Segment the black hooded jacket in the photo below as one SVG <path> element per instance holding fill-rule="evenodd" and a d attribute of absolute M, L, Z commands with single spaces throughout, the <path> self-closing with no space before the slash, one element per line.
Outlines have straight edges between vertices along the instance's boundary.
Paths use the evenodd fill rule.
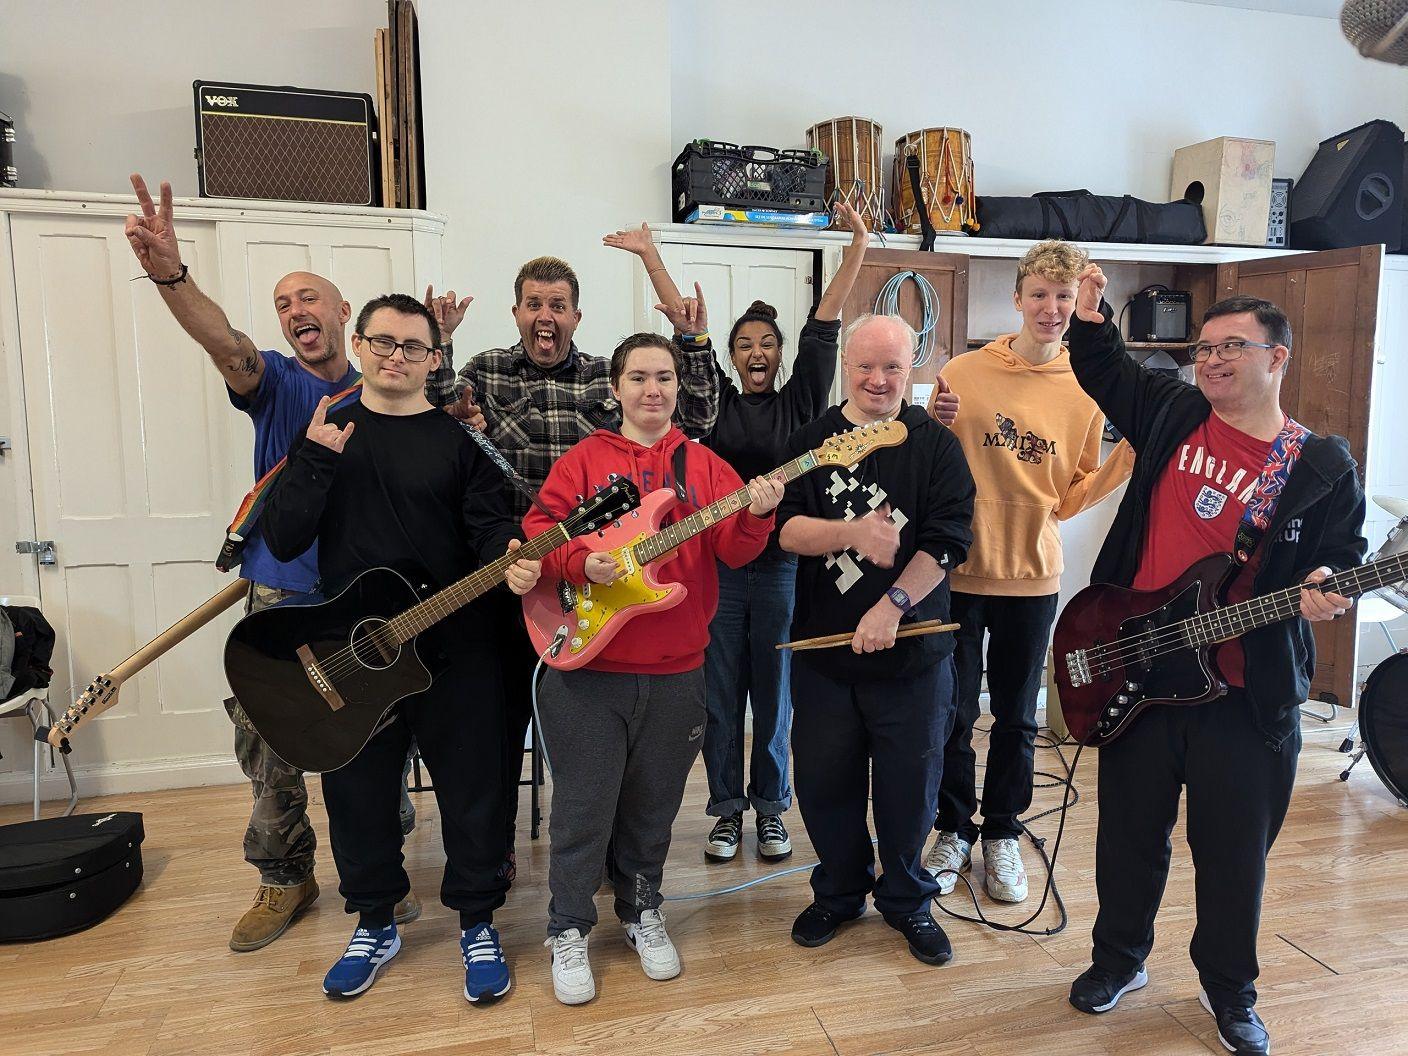
<path fill-rule="evenodd" d="M 1071 364 L 1080 384 L 1135 449 L 1136 457 L 1130 483 L 1094 566 L 1091 581 L 1129 587 L 1138 571 L 1155 484 L 1182 441 L 1210 416 L 1211 404 L 1197 387 L 1147 370 L 1129 357 L 1108 305 L 1101 305 L 1107 321 L 1094 325 L 1073 316 L 1067 338 Z M 1287 481 L 1261 545 L 1251 594 L 1258 596 L 1294 585 L 1320 565 L 1337 572 L 1362 563 L 1367 545 L 1361 531 L 1366 507 L 1356 465 L 1344 437 L 1310 435 Z M 1246 688 L 1258 726 L 1276 748 L 1296 727 L 1298 706 L 1306 699 L 1315 665 L 1314 640 L 1307 620 L 1299 618 L 1254 630 L 1243 637 Z"/>

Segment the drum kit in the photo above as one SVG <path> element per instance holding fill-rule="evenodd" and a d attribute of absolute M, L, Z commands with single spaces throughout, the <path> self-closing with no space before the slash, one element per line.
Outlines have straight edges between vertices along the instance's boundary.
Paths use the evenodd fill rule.
<path fill-rule="evenodd" d="M 1360 622 L 1378 623 L 1390 647 L 1390 655 L 1371 672 L 1359 695 L 1357 720 L 1339 750 L 1354 753 L 1339 779 L 1346 782 L 1353 768 L 1366 755 L 1375 773 L 1403 806 L 1408 806 L 1408 648 L 1400 649 L 1387 628 L 1388 623 L 1408 613 L 1408 588 L 1400 584 L 1363 596 L 1358 603 Z M 1398 555 L 1408 551 L 1408 500 L 1396 497 L 1375 495 L 1372 501 L 1398 520 L 1381 546 L 1369 560 Z M 1356 749 L 1356 735 L 1361 741 Z"/>
<path fill-rule="evenodd" d="M 868 118 L 850 116 L 829 119 L 806 130 L 807 146 L 825 153 L 830 163 L 826 184 L 827 205 L 845 203 L 855 208 L 871 231 L 896 230 L 911 233 L 921 232 L 920 204 L 926 209 L 934 230 L 953 232 L 978 230 L 970 133 L 957 128 L 933 127 L 909 133 L 895 141 L 893 192 L 895 209 L 887 210 L 882 163 L 883 128 Z M 919 160 L 919 203 L 916 196 L 907 168 L 910 156 Z"/>

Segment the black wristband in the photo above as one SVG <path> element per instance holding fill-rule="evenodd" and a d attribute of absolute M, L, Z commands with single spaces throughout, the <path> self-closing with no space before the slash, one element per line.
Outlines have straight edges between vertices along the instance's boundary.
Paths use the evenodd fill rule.
<path fill-rule="evenodd" d="M 185 282 L 188 274 L 188 266 L 183 263 L 178 274 L 174 277 L 169 279 L 159 279 L 153 276 L 149 272 L 147 275 L 150 281 L 157 285 L 170 287 Z"/>

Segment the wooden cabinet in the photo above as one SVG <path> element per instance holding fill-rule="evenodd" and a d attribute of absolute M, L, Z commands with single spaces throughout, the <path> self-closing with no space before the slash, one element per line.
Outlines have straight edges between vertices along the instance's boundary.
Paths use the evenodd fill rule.
<path fill-rule="evenodd" d="M 121 196 L 0 192 L 0 433 L 13 443 L 0 466 L 0 593 L 37 594 L 57 633 L 51 699 L 60 713 L 92 676 L 114 665 L 227 582 L 212 566 L 234 507 L 252 483 L 252 429 L 248 417 L 233 409 L 205 354 L 176 324 L 138 265 L 123 234 L 123 219 L 136 203 Z M 413 293 L 436 281 L 442 220 L 427 213 L 182 200 L 175 204 L 176 229 L 192 276 L 259 348 L 286 351 L 271 300 L 274 283 L 289 270 L 309 269 L 333 279 L 355 310 L 370 297 L 395 289 Z M 73 759 L 84 795 L 236 779 L 222 661 L 223 632 L 238 614 L 234 610 L 125 684 L 118 704 L 75 739 Z M 25 796 L 29 754 L 19 722 L 0 726 L 0 801 Z M 16 540 L 54 540 L 58 560 L 49 566 L 14 554 Z"/>

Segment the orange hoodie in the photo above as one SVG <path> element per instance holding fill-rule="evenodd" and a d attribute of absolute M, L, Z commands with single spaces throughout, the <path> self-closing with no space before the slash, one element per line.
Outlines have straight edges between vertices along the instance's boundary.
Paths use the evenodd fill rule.
<path fill-rule="evenodd" d="M 1076 381 L 1065 346 L 1051 361 L 1035 366 L 1011 350 L 1013 335 L 1004 335 L 978 350 L 951 359 L 939 373 L 961 399 L 959 415 L 952 426 L 967 458 L 977 489 L 972 526 L 974 540 L 966 561 L 952 573 L 952 590 L 982 595 L 1037 596 L 1058 593 L 1063 561 L 1058 523 L 1103 500 L 1130 476 L 1134 452 L 1123 440 L 1103 465 L 1099 462 L 1104 416 Z"/>
<path fill-rule="evenodd" d="M 685 541 L 660 572 L 663 579 L 682 583 L 689 589 L 680 605 L 662 612 L 637 616 L 586 666 L 594 670 L 648 674 L 681 673 L 701 666 L 709 639 L 709 626 L 718 604 L 718 560 L 738 569 L 762 553 L 774 524 L 774 514 L 759 518 L 746 508 Z M 688 444 L 684 474 L 689 501 L 675 506 L 666 519 L 667 525 L 741 488 L 744 484 L 728 463 L 703 445 L 689 442 L 676 426 L 649 448 L 608 429 L 598 429 L 571 448 L 553 466 L 538 495 L 549 510 L 564 510 L 620 475 L 635 481 L 643 496 L 659 488 L 673 488 L 673 453 L 681 444 Z M 595 534 L 578 538 L 543 558 L 541 577 L 550 581 L 565 579 L 580 586 L 585 582 L 584 565 L 598 540 Z M 523 521 L 528 538 L 552 526 L 551 518 L 533 506 Z"/>

